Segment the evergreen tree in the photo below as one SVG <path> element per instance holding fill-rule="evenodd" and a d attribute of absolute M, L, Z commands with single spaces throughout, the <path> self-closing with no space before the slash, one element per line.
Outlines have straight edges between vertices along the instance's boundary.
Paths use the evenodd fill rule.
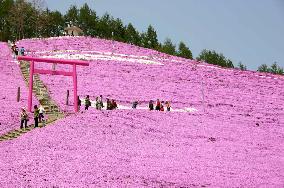
<path fill-rule="evenodd" d="M 247 70 L 247 67 L 243 64 L 240 62 L 239 62 L 238 66 L 240 70 Z"/>
<path fill-rule="evenodd" d="M 275 62 L 271 65 L 270 70 L 270 72 L 274 74 L 283 74 L 283 68 L 282 68 L 279 66 L 278 66 L 277 62 Z"/>
<path fill-rule="evenodd" d="M 154 49 L 158 49 L 159 45 L 158 39 L 157 38 L 157 34 L 154 28 L 152 28 L 154 27 L 150 25 L 147 30 L 146 34 L 144 34 L 143 39 L 144 47 Z"/>
<path fill-rule="evenodd" d="M 262 72 L 270 72 L 270 71 L 269 67 L 265 64 L 263 64 L 259 66 L 257 71 Z"/>
<path fill-rule="evenodd" d="M 189 48 L 184 44 L 186 43 L 180 42 L 178 50 L 178 54 L 176 54 L 180 57 L 186 58 L 189 59 L 193 59 L 192 53 Z"/>
<path fill-rule="evenodd" d="M 137 45 L 141 45 L 141 38 L 138 31 L 137 31 L 131 23 L 129 23 L 126 28 L 125 34 L 126 36 L 126 42 Z"/>
<path fill-rule="evenodd" d="M 176 55 L 176 46 L 172 43 L 171 39 L 167 38 L 162 46 L 160 51 L 164 53 L 166 53 L 172 55 Z"/>
<path fill-rule="evenodd" d="M 210 64 L 218 65 L 223 67 L 234 68 L 233 62 L 230 60 L 226 58 L 225 58 L 223 54 L 218 54 L 217 52 L 208 50 L 203 50 L 197 58 L 198 61 L 202 60 Z"/>
<path fill-rule="evenodd" d="M 120 41 L 122 42 L 126 42 L 126 35 L 125 37 L 126 30 L 121 19 L 114 19 L 116 20 L 112 20 L 110 27 L 111 29 L 112 27 L 113 36 L 112 36 L 114 40 Z"/>
<path fill-rule="evenodd" d="M 86 35 L 89 35 L 94 36 L 95 34 L 95 30 L 94 30 L 96 25 L 97 19 L 96 12 L 90 9 L 87 3 L 86 3 L 80 8 L 79 13 L 78 19 L 79 25 Z"/>
<path fill-rule="evenodd" d="M 9 21 L 9 15 L 10 11 L 14 5 L 14 1 L 12 0 L 4 0 L 0 1 L 0 40 L 2 41 L 6 41 L 10 38 L 11 32 L 11 25 Z"/>
<path fill-rule="evenodd" d="M 65 22 L 68 23 L 66 22 L 70 23 L 70 21 L 72 25 L 77 25 L 79 20 L 79 16 L 78 14 L 79 12 L 76 6 L 72 5 L 69 9 L 64 17 L 65 17 Z"/>
<path fill-rule="evenodd" d="M 257 71 L 262 72 L 266 72 L 274 74 L 278 74 L 283 75 L 283 68 L 282 68 L 279 66 L 278 66 L 277 62 L 275 62 L 270 66 L 272 67 L 270 67 L 265 64 L 261 64 L 263 65 L 259 66 Z"/>
<path fill-rule="evenodd" d="M 98 20 L 97 29 L 97 35 L 100 37 L 110 39 L 112 38 L 112 29 L 110 27 L 111 23 L 113 19 L 113 18 L 107 13 L 105 14 Z"/>

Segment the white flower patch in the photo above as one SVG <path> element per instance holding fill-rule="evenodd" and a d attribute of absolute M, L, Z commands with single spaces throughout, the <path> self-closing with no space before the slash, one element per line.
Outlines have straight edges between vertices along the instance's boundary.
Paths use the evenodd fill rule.
<path fill-rule="evenodd" d="M 163 65 L 163 64 L 157 61 L 149 60 L 151 59 L 134 58 L 127 55 L 121 56 L 114 55 L 110 54 L 87 54 L 66 54 L 58 53 L 53 55 L 41 56 L 44 58 L 54 58 L 67 59 L 86 60 L 91 61 L 95 60 L 110 61 L 119 61 L 124 62 L 139 63 L 144 64 L 159 65 Z"/>

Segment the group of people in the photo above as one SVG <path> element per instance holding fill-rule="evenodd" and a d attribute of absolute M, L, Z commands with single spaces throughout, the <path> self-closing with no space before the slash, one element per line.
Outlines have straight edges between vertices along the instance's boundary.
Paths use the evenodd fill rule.
<path fill-rule="evenodd" d="M 150 99 L 149 103 L 148 107 L 150 111 L 154 110 L 161 111 L 171 111 L 171 105 L 169 101 L 163 102 L 165 101 L 160 101 L 158 98 L 157 100 L 155 105 L 154 102 L 155 101 L 151 100 Z M 106 109 L 109 110 L 113 110 L 118 108 L 117 102 L 113 99 L 106 98 Z M 97 96 L 96 99 L 95 106 L 97 110 L 101 110 L 103 107 L 104 109 L 103 98 L 101 94 L 98 98 Z M 85 100 L 85 110 L 88 110 L 91 105 L 92 105 L 91 102 L 89 95 L 87 95 L 84 100 Z M 132 108 L 135 109 L 136 109 L 139 103 L 138 101 L 134 101 L 132 104 Z M 81 103 L 82 103 L 78 95 L 78 106 L 80 110 Z M 155 106 L 155 108 L 154 109 L 154 104 Z"/>
<path fill-rule="evenodd" d="M 16 44 L 13 44 L 11 48 L 15 56 L 21 55 L 22 56 L 26 55 L 25 54 L 25 48 L 23 47 L 20 48 L 20 50 Z"/>
<path fill-rule="evenodd" d="M 46 120 L 44 116 L 45 111 L 42 105 L 39 106 L 39 108 L 36 104 L 34 107 L 33 115 L 34 119 L 34 126 L 35 128 L 39 127 L 39 123 L 43 123 L 43 125 L 45 124 Z M 149 101 L 149 105 L 148 107 L 150 111 L 154 110 L 161 111 L 165 111 L 164 104 L 166 108 L 166 112 L 171 110 L 171 106 L 169 100 L 164 103 L 165 102 L 158 99 L 154 105 L 154 101 L 152 100 Z M 20 128 L 22 129 L 24 128 L 28 128 L 29 115 L 24 106 L 21 110 L 20 116 L 21 124 Z M 106 109 L 109 110 L 114 110 L 118 108 L 117 102 L 113 99 L 106 98 Z M 95 105 L 97 110 L 102 110 L 103 107 L 104 109 L 103 98 L 101 94 L 99 97 L 96 97 L 96 103 Z M 89 96 L 88 94 L 85 98 L 85 110 L 88 110 L 89 108 L 92 104 Z M 132 109 L 136 109 L 139 103 L 138 101 L 134 101 L 132 104 Z M 81 105 L 81 101 L 79 97 L 78 96 L 78 103 L 79 109 Z M 155 104 L 155 109 L 154 107 Z"/>
<path fill-rule="evenodd" d="M 111 100 L 107 98 L 106 101 L 107 104 L 106 109 L 109 110 L 113 110 L 118 108 L 116 101 L 113 99 L 111 99 Z M 95 105 L 97 110 L 102 110 L 103 107 L 104 109 L 103 98 L 101 94 L 99 97 L 96 97 L 96 101 Z M 92 105 L 90 99 L 89 95 L 87 95 L 84 100 L 85 100 L 85 110 L 88 110 L 91 105 Z M 81 105 L 81 101 L 78 95 L 78 104 L 79 110 Z"/>
<path fill-rule="evenodd" d="M 43 123 L 44 126 L 46 120 L 44 118 L 44 111 L 45 113 L 43 106 L 38 107 L 36 104 L 34 107 L 33 115 L 34 117 L 34 126 L 35 128 L 39 127 L 39 123 Z M 29 116 L 28 113 L 24 107 L 22 107 L 20 115 L 21 124 L 20 128 L 22 129 L 24 128 L 28 128 L 28 124 L 27 126 L 29 120 Z"/>
<path fill-rule="evenodd" d="M 169 101 L 167 101 L 164 103 L 164 101 L 160 101 L 158 98 L 156 102 L 155 110 L 160 111 L 165 111 L 164 105 L 166 106 L 166 111 L 171 111 L 171 105 Z M 149 105 L 149 107 L 148 105 L 150 111 L 154 110 L 154 101 L 152 100 L 150 100 Z"/>

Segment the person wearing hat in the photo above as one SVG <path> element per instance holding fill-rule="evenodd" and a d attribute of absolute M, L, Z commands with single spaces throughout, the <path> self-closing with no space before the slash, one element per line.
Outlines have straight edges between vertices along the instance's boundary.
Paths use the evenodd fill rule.
<path fill-rule="evenodd" d="M 20 128 L 23 129 L 23 126 L 24 124 L 26 129 L 27 127 L 28 115 L 24 107 L 22 107 L 21 110 L 20 116 L 21 124 Z"/>

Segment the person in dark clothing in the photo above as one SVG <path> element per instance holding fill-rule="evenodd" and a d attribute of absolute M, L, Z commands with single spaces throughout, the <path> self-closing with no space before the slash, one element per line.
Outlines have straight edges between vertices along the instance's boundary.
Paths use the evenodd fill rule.
<path fill-rule="evenodd" d="M 17 57 L 19 53 L 19 49 L 16 45 L 15 50 L 15 54 Z"/>
<path fill-rule="evenodd" d="M 25 128 L 27 128 L 28 115 L 25 109 L 26 108 L 22 108 L 21 115 L 20 113 L 21 124 L 20 128 L 23 129 L 23 125 L 25 125 L 24 129 Z"/>
<path fill-rule="evenodd" d="M 39 110 L 36 104 L 34 107 L 34 125 L 36 129 L 38 127 L 39 115 Z"/>
<path fill-rule="evenodd" d="M 150 100 L 149 105 L 149 109 L 150 111 L 154 110 L 154 104 L 152 100 Z"/>
<path fill-rule="evenodd" d="M 136 109 L 138 105 L 138 101 L 134 101 L 132 105 L 132 108 L 135 109 Z"/>
<path fill-rule="evenodd" d="M 112 98 L 111 105 L 111 109 L 113 110 L 118 108 L 116 101 L 113 99 Z"/>
<path fill-rule="evenodd" d="M 80 101 L 79 95 L 77 100 L 78 104 L 78 109 L 80 112 L 81 103 L 81 99 Z"/>
<path fill-rule="evenodd" d="M 164 102 L 162 100 L 160 107 L 160 111 L 164 111 L 164 107 L 163 104 Z"/>
<path fill-rule="evenodd" d="M 25 55 L 25 51 L 24 47 L 21 47 L 20 52 L 21 56 L 24 56 Z"/>
<path fill-rule="evenodd" d="M 110 100 L 110 99 L 107 98 L 107 110 L 111 110 L 112 108 L 112 104 Z"/>
<path fill-rule="evenodd" d="M 157 99 L 156 106 L 156 110 L 159 111 L 160 111 L 161 105 L 161 101 L 160 103 L 159 99 Z"/>
<path fill-rule="evenodd" d="M 85 99 L 85 110 L 89 110 L 87 109 L 91 106 L 91 102 L 89 98 L 89 95 L 87 95 L 87 97 Z"/>

